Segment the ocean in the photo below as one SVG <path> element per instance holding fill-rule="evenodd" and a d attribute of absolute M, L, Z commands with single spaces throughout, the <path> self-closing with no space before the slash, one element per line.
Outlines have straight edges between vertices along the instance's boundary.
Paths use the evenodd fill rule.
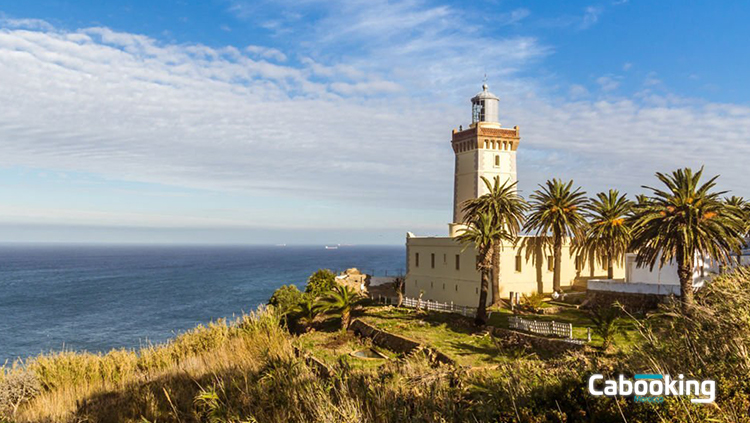
<path fill-rule="evenodd" d="M 166 246 L 102 245 L 0 245 L 0 363 L 53 350 L 104 352 L 114 348 L 136 348 L 142 345 L 161 342 L 199 324 L 253 310 L 265 303 L 276 288 L 284 284 L 294 284 L 303 289 L 307 277 L 318 268 L 328 268 L 338 272 L 352 266 L 377 275 L 391 275 L 404 272 L 405 250 L 403 246 L 341 246 L 337 249 L 326 249 L 322 246 Z"/>

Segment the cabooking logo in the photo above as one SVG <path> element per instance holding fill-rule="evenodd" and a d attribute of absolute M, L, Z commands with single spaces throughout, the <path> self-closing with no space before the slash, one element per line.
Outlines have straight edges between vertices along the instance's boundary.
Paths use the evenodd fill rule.
<path fill-rule="evenodd" d="M 653 374 L 635 374 L 632 381 L 621 374 L 617 380 L 604 380 L 604 376 L 600 374 L 592 374 L 588 382 L 588 391 L 595 396 L 627 396 L 634 395 L 634 401 L 658 403 L 663 402 L 666 396 L 694 396 L 698 398 L 691 398 L 692 403 L 714 403 L 716 383 L 712 380 L 706 380 L 702 381 L 687 379 L 681 373 L 677 378 L 673 378 L 669 375 Z"/>

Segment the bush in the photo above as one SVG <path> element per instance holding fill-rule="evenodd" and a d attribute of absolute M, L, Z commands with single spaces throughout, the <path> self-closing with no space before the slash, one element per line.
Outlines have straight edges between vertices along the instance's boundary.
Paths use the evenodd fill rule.
<path fill-rule="evenodd" d="M 303 298 L 302 292 L 294 285 L 285 285 L 277 289 L 269 300 L 268 304 L 273 305 L 280 314 L 281 315 L 286 315 L 292 312 L 296 308 Z"/>
<path fill-rule="evenodd" d="M 40 383 L 34 374 L 26 370 L 15 370 L 0 378 L 0 422 L 3 415 L 11 418 L 15 417 L 18 409 L 24 402 L 28 402 L 37 395 L 38 395 L 41 389 Z M 6 372 L 3 368 L 0 372 Z"/>
<path fill-rule="evenodd" d="M 336 287 L 335 275 L 331 270 L 325 269 L 319 269 L 310 276 L 306 286 L 305 293 L 311 294 L 315 297 L 323 296 L 332 290 Z"/>

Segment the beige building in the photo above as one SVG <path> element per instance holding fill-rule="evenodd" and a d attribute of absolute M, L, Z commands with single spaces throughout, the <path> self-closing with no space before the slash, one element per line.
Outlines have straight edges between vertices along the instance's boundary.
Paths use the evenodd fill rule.
<path fill-rule="evenodd" d="M 482 196 L 487 190 L 480 177 L 492 180 L 496 177 L 500 177 L 500 182 L 517 180 L 516 153 L 520 143 L 520 131 L 518 126 L 511 129 L 502 127 L 498 120 L 499 99 L 489 92 L 486 83 L 482 91 L 472 98 L 472 124 L 466 129 L 453 130 L 451 145 L 455 155 L 453 221 L 449 224 L 448 237 L 420 237 L 408 232 L 406 241 L 407 259 L 406 296 L 431 300 L 475 307 L 478 303 L 481 279 L 476 267 L 476 252 L 472 247 L 467 248 L 455 241 L 455 236 L 461 233 L 463 216 L 462 206 L 465 201 Z M 499 285 L 501 298 L 507 298 L 510 292 L 530 293 L 552 291 L 552 260 L 551 253 L 537 248 L 536 254 L 528 254 L 518 246 L 504 245 L 500 256 L 500 269 L 497 275 L 493 275 L 493 282 Z M 565 287 L 586 279 L 606 277 L 606 270 L 571 256 L 568 244 L 563 249 L 563 260 L 561 272 L 561 285 Z M 624 270 L 620 267 L 615 267 L 615 278 L 624 278 Z M 491 289 L 487 301 L 492 301 Z"/>

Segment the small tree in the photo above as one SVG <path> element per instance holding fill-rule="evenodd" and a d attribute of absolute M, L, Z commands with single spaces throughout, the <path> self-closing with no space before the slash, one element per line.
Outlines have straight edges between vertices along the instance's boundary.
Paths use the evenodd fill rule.
<path fill-rule="evenodd" d="M 337 285 L 326 297 L 322 298 L 320 302 L 323 309 L 337 313 L 341 316 L 341 326 L 342 330 L 346 330 L 349 327 L 351 319 L 351 312 L 358 303 L 362 299 L 361 295 L 351 288 L 344 285 Z"/>
<path fill-rule="evenodd" d="M 403 303 L 405 287 L 405 280 L 404 276 L 397 276 L 394 282 L 394 288 L 398 296 L 398 302 L 397 307 L 401 307 Z"/>
<path fill-rule="evenodd" d="M 325 295 L 336 287 L 335 275 L 330 269 L 319 269 L 308 278 L 307 284 L 304 292 L 311 295 L 314 297 L 320 297 Z"/>
<path fill-rule="evenodd" d="M 620 323 L 620 317 L 621 313 L 619 307 L 612 305 L 613 306 L 595 308 L 590 311 L 589 317 L 593 323 L 593 332 L 601 337 L 603 341 L 602 347 L 605 351 L 614 344 L 614 337 L 618 334 L 624 334 L 625 332 Z"/>
<path fill-rule="evenodd" d="M 316 298 L 309 294 L 303 295 L 301 300 L 295 308 L 294 311 L 299 314 L 299 322 L 308 328 L 312 324 L 319 313 L 321 312 L 322 306 Z"/>
<path fill-rule="evenodd" d="M 281 316 L 285 316 L 294 310 L 302 299 L 303 295 L 296 286 L 291 284 L 282 286 L 275 291 L 269 300 L 268 304 L 273 306 Z"/>

